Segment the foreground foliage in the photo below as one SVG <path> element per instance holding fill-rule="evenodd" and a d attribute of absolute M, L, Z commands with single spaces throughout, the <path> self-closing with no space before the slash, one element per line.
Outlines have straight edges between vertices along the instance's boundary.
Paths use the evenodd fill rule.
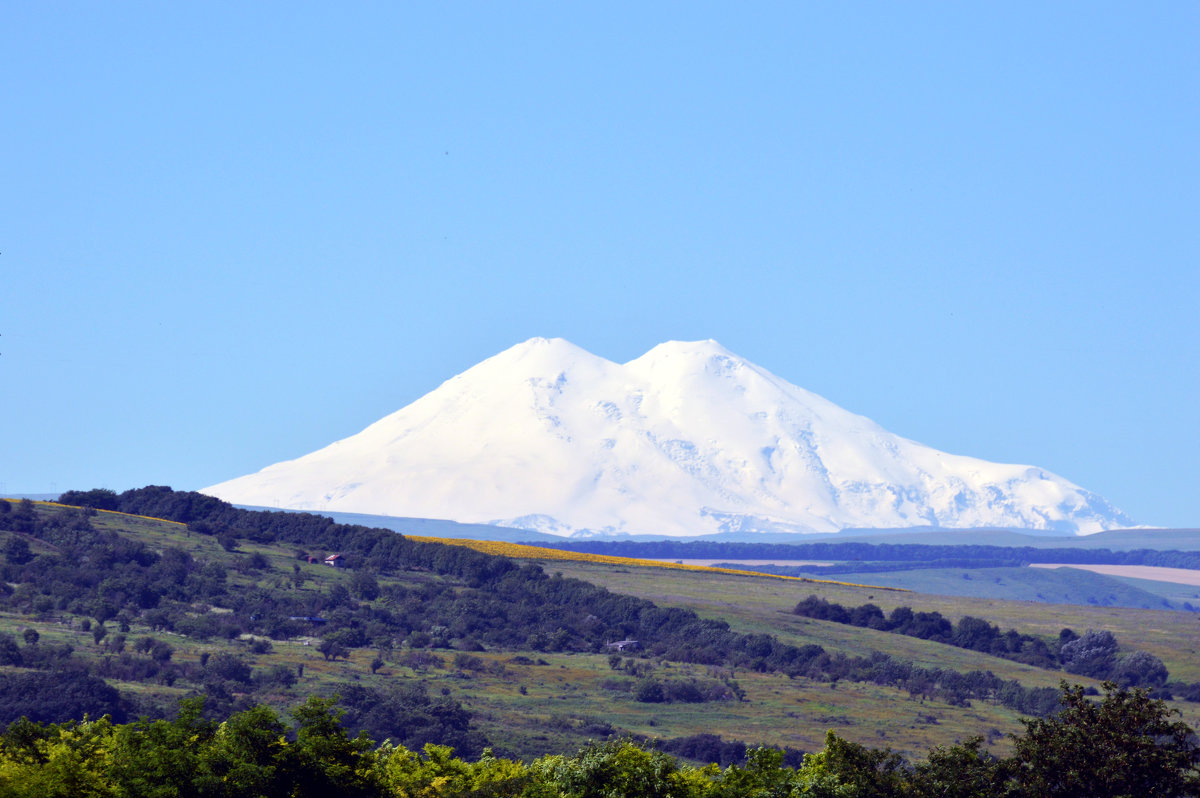
<path fill-rule="evenodd" d="M 296 729 L 290 730 L 272 710 L 260 706 L 234 715 L 220 725 L 204 719 L 199 699 L 184 701 L 175 719 L 114 724 L 108 718 L 45 726 L 22 719 L 0 736 L 0 798 L 75 796 L 195 796 L 404 796 L 496 796 L 596 798 L 725 798 L 771 796 L 962 798 L 989 796 L 1145 796 L 1158 797 L 1200 795 L 1199 752 L 1192 730 L 1142 690 L 1127 690 L 1109 682 L 1102 700 L 1092 703 L 1080 688 L 1063 685 L 1061 713 L 1049 718 L 1028 721 L 1010 759 L 996 759 L 983 750 L 979 739 L 931 752 L 926 761 L 912 765 L 890 751 L 870 749 L 828 733 L 823 750 L 805 757 L 799 767 L 785 766 L 780 751 L 762 748 L 749 751 L 745 765 L 695 767 L 623 739 L 594 744 L 573 755 L 549 755 L 527 763 L 494 757 L 488 750 L 474 762 L 457 758 L 449 747 L 429 744 L 419 753 L 387 741 L 377 747 L 365 734 L 349 737 L 332 700 L 311 697 L 291 713 Z"/>

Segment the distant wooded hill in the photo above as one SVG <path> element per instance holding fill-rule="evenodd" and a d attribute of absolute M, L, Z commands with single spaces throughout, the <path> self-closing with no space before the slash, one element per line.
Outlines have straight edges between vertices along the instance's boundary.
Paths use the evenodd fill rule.
<path fill-rule="evenodd" d="M 569 540 L 536 544 L 558 549 L 604 555 L 653 559 L 769 559 L 830 561 L 830 565 L 812 566 L 828 573 L 845 573 L 896 570 L 895 563 L 906 567 L 999 567 L 1043 563 L 1115 564 L 1200 569 L 1200 552 L 1144 548 L 1126 551 L 1101 548 L 1089 549 L 1069 547 L 1046 548 L 1029 546 L 961 545 L 936 545 L 905 543 L 870 542 L 756 543 L 688 541 L 586 541 Z"/>

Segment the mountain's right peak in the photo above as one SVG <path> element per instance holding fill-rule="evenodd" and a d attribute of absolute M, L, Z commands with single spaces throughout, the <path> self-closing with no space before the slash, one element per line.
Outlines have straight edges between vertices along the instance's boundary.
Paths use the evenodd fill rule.
<path fill-rule="evenodd" d="M 730 358 L 741 361 L 740 357 L 731 352 L 714 339 L 706 339 L 694 341 L 683 341 L 673 340 L 660 343 L 651 349 L 638 360 L 648 359 L 653 360 L 668 358 L 709 359 L 713 357 Z"/>

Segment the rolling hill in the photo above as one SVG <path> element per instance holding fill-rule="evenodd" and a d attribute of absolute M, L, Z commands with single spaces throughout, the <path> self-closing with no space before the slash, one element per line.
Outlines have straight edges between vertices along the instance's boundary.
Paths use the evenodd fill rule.
<path fill-rule="evenodd" d="M 1181 613 L 1037 605 L 1026 602 L 954 600 L 843 583 L 785 580 L 692 569 L 554 559 L 558 553 L 522 550 L 520 559 L 498 557 L 298 514 L 240 513 L 205 496 L 147 489 L 132 492 L 126 510 L 157 510 L 189 522 L 158 520 L 147 513 L 84 512 L 50 505 L 34 506 L 43 527 L 0 532 L 7 555 L 6 580 L 19 587 L 0 601 L 0 632 L 10 635 L 24 661 L 0 666 L 9 678 L 35 678 L 61 656 L 116 686 L 127 714 L 166 714 L 178 698 L 197 690 L 209 694 L 210 712 L 229 712 L 258 701 L 285 708 L 312 694 L 342 694 L 351 710 L 346 721 L 382 739 L 391 727 L 367 710 L 376 703 L 431 738 L 454 741 L 467 752 L 487 740 L 523 757 L 574 747 L 586 739 L 625 732 L 668 741 L 711 732 L 728 739 L 815 750 L 827 728 L 872 745 L 888 745 L 915 755 L 934 745 L 983 733 L 999 747 L 1023 710 L 989 700 L 949 698 L 955 673 L 990 671 L 1000 683 L 1051 691 L 1064 674 L 927 641 L 797 617 L 789 609 L 812 591 L 848 604 L 874 601 L 889 610 L 902 604 L 964 612 L 1054 639 L 1063 626 L 1112 628 L 1124 644 L 1152 651 L 1180 678 L 1199 678 L 1191 653 L 1200 642 Z M 712 699 L 642 701 L 639 691 L 648 682 L 689 695 L 712 695 Z M 106 570 L 65 571 L 69 558 L 86 549 Z M 923 673 L 923 688 L 885 676 L 879 666 L 895 660 L 895 673 Z M 341 570 L 320 564 L 324 554 L 343 550 L 353 567 Z M 641 647 L 615 654 L 605 643 L 632 635 Z M 175 576 L 141 582 L 169 565 Z M 154 660 L 158 643 L 170 649 L 167 659 Z M 1196 704 L 1181 704 L 1192 719 Z"/>

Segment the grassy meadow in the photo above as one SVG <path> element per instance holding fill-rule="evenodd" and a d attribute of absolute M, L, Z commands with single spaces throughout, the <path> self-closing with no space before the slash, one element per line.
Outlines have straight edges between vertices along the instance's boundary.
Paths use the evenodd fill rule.
<path fill-rule="evenodd" d="M 204 653 L 235 652 L 258 669 L 281 665 L 303 672 L 294 686 L 272 690 L 264 699 L 278 709 L 298 705 L 307 694 L 333 695 L 348 684 L 381 687 L 425 683 L 430 694 L 454 698 L 472 713 L 476 726 L 506 754 L 525 757 L 574 749 L 587 740 L 623 733 L 666 739 L 710 732 L 732 740 L 817 750 L 827 730 L 872 747 L 888 746 L 910 756 L 922 756 L 931 748 L 982 734 L 996 753 L 1007 751 L 1007 734 L 1022 730 L 1016 712 L 978 699 L 967 708 L 916 698 L 903 691 L 863 683 L 827 683 L 769 673 L 728 670 L 621 655 L 652 669 L 656 678 L 734 679 L 744 693 L 743 700 L 700 703 L 640 703 L 634 697 L 635 676 L 613 667 L 608 654 L 551 653 L 517 649 L 469 653 L 435 648 L 415 670 L 407 648 L 353 648 L 346 658 L 329 660 L 316 650 L 317 636 L 270 641 L 269 651 L 254 652 L 251 639 L 194 639 L 142 627 L 135 619 L 126 635 L 130 641 L 152 634 L 173 646 L 175 663 L 199 663 Z M 1008 628 L 1056 639 L 1061 628 L 1111 630 L 1125 649 L 1140 648 L 1161 657 L 1175 679 L 1200 682 L 1200 616 L 1186 612 L 1087 606 L 937 595 L 846 582 L 784 578 L 739 571 L 601 557 L 505 544 L 453 541 L 541 564 L 546 569 L 671 607 L 689 608 L 708 618 L 725 620 L 737 631 L 770 633 L 791 644 L 818 644 L 831 651 L 858 654 L 881 651 L 919 665 L 967 671 L 979 669 L 1032 686 L 1056 687 L 1066 674 L 909 637 L 799 617 L 790 610 L 810 593 L 847 606 L 873 602 L 887 612 L 898 606 L 937 611 L 954 620 L 969 614 Z M 236 552 L 226 551 L 214 537 L 189 532 L 183 524 L 100 511 L 92 523 L 154 547 L 179 546 L 196 558 L 226 564 L 230 582 L 242 587 L 294 585 L 298 566 L 301 592 L 328 590 L 333 583 L 349 583 L 351 572 L 300 561 L 296 547 L 240 541 Z M 43 642 L 69 643 L 81 657 L 112 656 L 74 617 L 51 613 L 33 616 L 2 612 L 0 630 L 19 639 L 26 628 L 35 628 Z M 174 701 L 196 690 L 196 684 L 112 683 L 124 692 Z M 399 583 L 409 587 L 442 577 L 416 571 L 378 577 L 381 586 Z M 237 560 L 259 553 L 270 566 L 254 573 L 235 568 Z M 1189 724 L 1200 725 L 1200 704 L 1173 702 Z M 196 606 L 193 611 L 220 613 L 223 607 Z M 383 664 L 372 673 L 371 663 L 378 656 Z M 1071 682 L 1095 683 L 1072 676 Z"/>

